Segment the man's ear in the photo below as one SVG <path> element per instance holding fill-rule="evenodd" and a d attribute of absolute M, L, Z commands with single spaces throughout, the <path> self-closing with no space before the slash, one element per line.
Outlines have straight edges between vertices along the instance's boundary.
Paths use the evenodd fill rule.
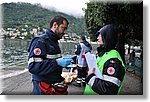
<path fill-rule="evenodd" d="M 53 24 L 54 29 L 55 28 L 59 27 L 58 26 L 58 25 L 55 21 Z"/>

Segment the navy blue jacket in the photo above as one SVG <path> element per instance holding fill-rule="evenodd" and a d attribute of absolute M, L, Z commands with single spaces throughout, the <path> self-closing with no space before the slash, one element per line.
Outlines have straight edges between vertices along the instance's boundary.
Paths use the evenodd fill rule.
<path fill-rule="evenodd" d="M 59 67 L 56 62 L 56 58 L 47 58 L 47 55 L 53 55 L 60 54 L 61 52 L 58 41 L 59 39 L 52 30 L 48 29 L 47 30 L 44 34 L 43 34 L 38 37 L 36 37 L 32 40 L 28 50 L 29 54 L 28 63 L 28 68 L 30 73 L 32 73 L 32 76 L 33 80 L 42 81 L 52 84 L 50 83 L 62 82 L 60 81 L 64 80 L 61 76 L 62 70 L 63 69 Z"/>

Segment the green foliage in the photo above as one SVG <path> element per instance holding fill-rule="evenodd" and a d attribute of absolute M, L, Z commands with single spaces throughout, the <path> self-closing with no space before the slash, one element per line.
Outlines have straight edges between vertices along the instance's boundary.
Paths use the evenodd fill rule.
<path fill-rule="evenodd" d="M 32 30 L 30 29 L 39 27 L 44 28 L 49 28 L 50 19 L 57 15 L 61 15 L 67 18 L 69 22 L 68 32 L 72 33 L 83 34 L 87 34 L 86 28 L 85 24 L 84 19 L 83 17 L 79 18 L 77 18 L 73 16 L 68 15 L 60 12 L 57 12 L 53 10 L 49 10 L 44 8 L 39 4 L 31 5 L 33 4 L 27 3 L 17 2 L 19 3 L 4 3 L 2 4 L 3 8 L 3 27 L 6 28 L 14 28 L 21 29 L 25 27 L 25 25 L 28 25 L 28 30 Z"/>
<path fill-rule="evenodd" d="M 131 33 L 133 34 L 131 38 L 133 39 L 142 40 L 143 40 L 143 2 L 132 3 L 124 2 L 119 3 L 105 2 L 95 2 L 95 0 L 90 1 L 92 2 L 87 3 L 87 9 L 85 9 L 85 17 L 87 29 L 89 33 L 92 40 L 94 41 L 95 39 L 95 33 L 103 26 L 107 24 L 113 23 L 114 24 L 118 25 L 119 29 L 120 27 L 120 32 L 121 32 L 125 33 L 123 34 Z M 130 37 L 131 35 L 129 34 Z M 128 39 L 128 36 L 127 37 Z"/>
<path fill-rule="evenodd" d="M 105 10 L 105 5 L 99 5 L 98 3 L 92 2 L 93 3 L 88 3 L 87 5 L 87 9 L 85 9 L 85 16 L 86 24 L 88 31 L 91 36 L 90 36 L 93 41 L 95 41 L 95 39 L 96 39 L 94 34 L 95 34 L 97 30 L 101 27 L 102 24 L 103 26 L 103 21 L 105 20 L 104 13 L 103 13 Z"/>
<path fill-rule="evenodd" d="M 127 42 L 129 45 L 138 46 L 142 46 L 143 44 L 143 42 L 139 40 L 135 39 L 128 38 L 127 41 Z"/>

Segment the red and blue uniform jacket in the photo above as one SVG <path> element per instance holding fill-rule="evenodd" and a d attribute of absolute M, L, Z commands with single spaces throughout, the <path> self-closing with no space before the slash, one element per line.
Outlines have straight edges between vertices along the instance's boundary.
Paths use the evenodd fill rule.
<path fill-rule="evenodd" d="M 61 57 L 61 52 L 58 41 L 59 39 L 52 30 L 48 29 L 47 28 L 46 32 L 38 37 L 35 37 L 31 42 L 29 46 L 28 53 L 29 53 L 28 62 L 28 67 L 29 71 L 32 75 L 32 79 L 38 81 L 43 81 L 51 84 L 54 83 L 60 82 L 64 80 L 61 75 L 62 71 L 62 67 L 61 69 L 60 66 L 57 65 L 56 60 L 59 57 Z"/>

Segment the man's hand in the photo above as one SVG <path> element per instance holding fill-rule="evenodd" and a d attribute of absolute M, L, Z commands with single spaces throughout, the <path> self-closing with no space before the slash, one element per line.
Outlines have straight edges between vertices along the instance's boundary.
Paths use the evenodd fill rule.
<path fill-rule="evenodd" d="M 72 59 L 70 58 L 58 58 L 57 60 L 57 64 L 62 67 L 64 68 L 71 64 Z"/>

